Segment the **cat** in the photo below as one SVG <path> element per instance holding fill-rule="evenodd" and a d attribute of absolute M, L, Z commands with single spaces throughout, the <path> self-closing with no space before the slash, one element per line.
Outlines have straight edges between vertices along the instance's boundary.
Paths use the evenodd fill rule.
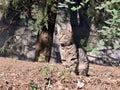
<path fill-rule="evenodd" d="M 72 28 L 70 23 L 69 22 L 65 24 L 64 23 L 64 28 L 62 24 L 58 24 L 57 22 L 56 27 L 56 37 L 59 43 L 59 48 L 61 59 L 61 63 L 62 61 L 63 66 L 66 66 L 64 67 L 70 70 L 70 72 L 73 72 L 78 75 L 86 75 L 84 76 L 88 75 L 88 71 L 89 65 L 88 60 L 86 56 L 84 51 L 82 49 L 78 49 L 78 51 L 75 44 L 74 45 L 73 37 Z"/>
<path fill-rule="evenodd" d="M 35 53 L 35 57 L 34 61 L 47 62 L 49 62 L 50 58 L 50 53 L 52 44 L 51 46 L 51 44 L 52 40 L 49 33 L 47 29 L 42 29 L 44 30 L 39 33 L 41 34 L 38 33 L 37 37 L 36 46 Z"/>

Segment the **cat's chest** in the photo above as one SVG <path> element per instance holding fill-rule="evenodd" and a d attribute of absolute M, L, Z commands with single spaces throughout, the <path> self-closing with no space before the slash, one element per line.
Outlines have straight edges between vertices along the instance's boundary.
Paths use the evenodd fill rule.
<path fill-rule="evenodd" d="M 61 45 L 59 49 L 60 49 L 61 55 L 63 58 L 67 58 L 70 57 L 68 58 L 72 57 L 70 58 L 75 57 L 77 56 L 76 49 L 75 45 L 74 44 L 73 45 L 62 47 Z"/>

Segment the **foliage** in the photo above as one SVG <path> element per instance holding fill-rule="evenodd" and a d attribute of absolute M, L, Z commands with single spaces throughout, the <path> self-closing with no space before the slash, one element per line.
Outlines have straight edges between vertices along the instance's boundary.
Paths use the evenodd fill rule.
<path fill-rule="evenodd" d="M 33 80 L 31 80 L 30 85 L 30 90 L 37 90 L 38 88 L 36 84 L 35 84 Z"/>
<path fill-rule="evenodd" d="M 1 10 L 6 11 L 4 10 L 3 9 L 13 8 L 11 9 L 13 10 L 17 13 L 20 13 L 20 19 L 30 26 L 30 30 L 37 30 L 37 31 L 36 33 L 42 30 L 43 26 L 44 27 L 48 28 L 48 7 L 54 8 L 52 7 L 51 7 L 53 3 L 53 0 L 10 0 L 12 1 L 8 0 L 2 0 Z M 6 14 L 8 12 L 5 12 L 5 13 Z M 6 3 L 7 1 L 7 5 Z M 54 12 L 54 9 L 53 10 Z"/>
<path fill-rule="evenodd" d="M 41 74 L 44 76 L 49 75 L 47 76 L 51 76 L 52 73 L 56 72 L 58 73 L 54 76 L 56 76 L 60 78 L 60 76 L 63 80 L 65 77 L 69 77 L 70 75 L 70 71 L 65 69 L 66 68 L 59 70 L 56 66 L 52 65 L 48 65 L 50 66 L 44 66 L 41 71 Z"/>
<path fill-rule="evenodd" d="M 120 5 L 119 7 L 120 0 L 115 0 L 107 1 L 105 0 L 101 1 L 95 0 L 97 1 L 91 0 L 82 0 L 82 2 L 81 2 L 76 6 L 73 4 L 77 3 L 73 0 L 65 0 L 66 2 L 66 3 L 60 3 L 59 2 L 59 6 L 60 8 L 64 7 L 65 8 L 69 8 L 69 4 L 71 5 L 73 6 L 70 8 L 73 12 L 74 11 L 84 8 L 88 3 L 88 7 L 86 12 L 85 13 L 89 18 L 91 22 L 91 24 L 93 24 L 100 30 L 97 30 L 98 36 L 100 41 L 97 43 L 97 47 L 93 49 L 90 47 L 85 45 L 85 41 L 83 38 L 80 42 L 83 47 L 86 51 L 90 51 L 91 50 L 96 53 L 99 53 L 100 47 L 103 48 L 105 46 L 111 46 L 115 49 L 116 49 L 120 48 L 119 42 L 117 42 L 118 39 L 120 35 Z M 65 4 L 67 3 L 69 3 L 67 4 Z"/>
<path fill-rule="evenodd" d="M 114 49 L 116 49 L 120 48 L 119 42 L 116 41 L 119 39 L 120 35 L 120 5 L 119 7 L 120 0 L 110 0 L 112 1 L 108 1 L 106 2 L 101 4 L 100 6 L 96 7 L 96 9 L 100 10 L 104 9 L 104 12 L 107 14 L 105 15 L 109 18 L 105 19 L 103 26 L 102 24 L 99 31 L 98 29 L 98 32 L 100 36 L 100 42 L 98 44 L 101 46 L 105 46 L 110 45 L 110 46 L 112 45 Z"/>
<path fill-rule="evenodd" d="M 8 5 L 8 0 L 1 0 L 0 5 L 0 11 L 5 11 L 3 10 L 7 9 Z"/>
<path fill-rule="evenodd" d="M 99 42 L 97 43 L 96 48 L 92 48 L 92 47 L 88 45 L 87 47 L 86 44 L 86 38 L 80 40 L 80 43 L 82 46 L 86 51 L 90 51 L 92 50 L 94 52 L 99 54 L 99 51 L 103 48 L 105 47 L 103 46 L 111 46 L 115 49 L 116 49 L 120 48 L 119 42 L 117 40 L 119 39 L 120 35 L 120 8 L 119 3 L 120 5 L 120 0 L 113 0 L 109 1 L 105 0 L 101 1 L 95 0 L 97 1 L 93 0 L 88 0 L 84 1 L 84 0 L 77 6 L 80 7 L 82 2 L 83 3 L 85 4 L 81 6 L 83 7 L 83 8 L 77 8 L 74 10 L 81 9 L 81 14 L 83 9 L 84 10 L 85 5 L 86 6 L 88 6 L 86 10 L 86 11 L 83 11 L 88 17 L 91 23 L 91 25 L 93 24 L 96 28 L 98 35 L 97 37 L 99 38 Z M 94 33 L 96 33 L 95 31 Z"/>
<path fill-rule="evenodd" d="M 73 6 L 70 8 L 73 12 L 74 11 L 81 9 L 82 10 L 83 8 L 83 11 L 88 17 L 92 24 L 93 22 L 99 30 L 97 30 L 98 32 L 100 41 L 98 42 L 97 46 L 99 47 L 108 45 L 113 46 L 114 49 L 116 49 L 120 48 L 120 46 L 118 42 L 116 40 L 119 38 L 120 34 L 120 8 L 119 3 L 120 5 L 120 0 L 101 0 L 103 1 L 95 0 L 82 0 L 76 7 L 75 5 L 76 1 L 74 0 L 65 0 L 66 3 L 61 3 L 60 1 L 58 7 L 61 8 L 69 8 L 69 5 Z M 47 28 L 48 28 L 48 7 L 53 6 L 52 3 L 53 0 L 18 0 L 11 0 L 12 5 L 17 12 L 20 12 L 20 18 L 22 19 L 26 19 L 26 17 L 29 17 L 29 19 L 27 23 L 29 24 L 31 30 L 34 30 L 41 31 L 44 26 Z M 0 9 L 4 11 L 3 9 L 7 9 L 9 6 L 9 0 L 2 0 L 2 5 L 0 5 Z M 84 7 L 87 6 L 87 10 L 85 11 L 84 12 Z M 97 52 L 97 49 L 93 49 L 93 51 Z M 92 48 L 86 47 L 84 48 L 90 49 Z M 31 13 L 31 16 L 29 16 L 29 13 Z M 84 39 L 83 41 L 80 42 L 83 43 Z M 30 12 L 27 11 L 31 10 L 30 11 Z M 83 45 L 85 44 L 81 44 Z M 54 12 L 54 9 L 53 10 Z"/>
<path fill-rule="evenodd" d="M 9 37 L 4 43 L 5 44 L 1 47 L 0 48 L 0 53 L 5 53 L 5 51 L 8 51 L 6 49 L 9 43 L 13 41 L 13 37 Z"/>
<path fill-rule="evenodd" d="M 90 1 L 88 0 L 83 0 L 77 7 L 74 6 L 70 9 L 73 11 L 75 11 L 82 8 L 83 7 Z"/>
<path fill-rule="evenodd" d="M 77 2 L 73 1 L 75 0 L 65 0 L 66 3 L 59 3 L 58 7 L 61 8 L 69 8 L 68 3 L 69 4 L 74 6 L 71 7 L 70 9 L 73 11 L 77 11 L 76 10 L 80 9 L 86 5 L 84 4 L 87 4 L 89 0 L 84 0 L 77 6 L 73 5 Z"/>
<path fill-rule="evenodd" d="M 0 10 L 2 10 L 4 12 L 4 16 L 5 20 L 9 22 L 9 26 L 10 25 L 12 20 L 16 22 L 16 20 L 20 21 L 20 25 L 22 22 L 22 26 L 23 24 L 25 25 L 29 28 L 27 29 L 34 30 L 33 34 L 34 32 L 36 35 L 42 31 L 44 26 L 48 31 L 48 19 L 49 15 L 48 13 L 48 9 L 51 9 L 54 13 L 55 11 L 55 10 L 53 6 L 54 1 L 57 1 L 55 0 L 2 0 L 2 4 L 0 5 L 2 8 Z M 16 17 L 18 18 L 14 18 L 14 14 Z M 12 19 L 13 17 L 14 19 L 14 20 Z M 3 47 L 2 47 L 3 49 L 5 48 Z M 10 20 L 7 19 L 9 18 Z M 6 3 L 7 1 L 7 5 Z"/>
<path fill-rule="evenodd" d="M 57 69 L 58 68 L 52 65 L 49 66 L 44 66 L 41 71 L 41 72 L 43 76 L 47 75 L 48 71 L 49 72 L 51 73 Z"/>

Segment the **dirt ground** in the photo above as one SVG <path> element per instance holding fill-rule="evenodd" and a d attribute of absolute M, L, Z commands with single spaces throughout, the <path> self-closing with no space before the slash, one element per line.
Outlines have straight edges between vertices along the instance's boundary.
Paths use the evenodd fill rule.
<path fill-rule="evenodd" d="M 31 62 L 18 60 L 7 58 L 0 57 L 0 90 L 120 90 L 120 68 L 118 67 L 102 66 L 98 65 L 90 64 L 89 75 L 88 77 L 80 76 L 70 75 L 68 71 L 65 71 L 61 65 L 57 64 L 52 64 L 35 62 Z"/>

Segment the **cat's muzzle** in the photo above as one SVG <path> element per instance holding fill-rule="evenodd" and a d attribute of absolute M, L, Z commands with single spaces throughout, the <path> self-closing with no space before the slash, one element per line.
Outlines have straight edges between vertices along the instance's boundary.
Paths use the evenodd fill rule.
<path fill-rule="evenodd" d="M 61 44 L 62 48 L 63 47 L 67 46 L 65 44 Z"/>
<path fill-rule="evenodd" d="M 63 47 L 73 45 L 73 42 L 69 42 L 71 43 L 62 43 L 60 44 L 62 48 Z"/>

